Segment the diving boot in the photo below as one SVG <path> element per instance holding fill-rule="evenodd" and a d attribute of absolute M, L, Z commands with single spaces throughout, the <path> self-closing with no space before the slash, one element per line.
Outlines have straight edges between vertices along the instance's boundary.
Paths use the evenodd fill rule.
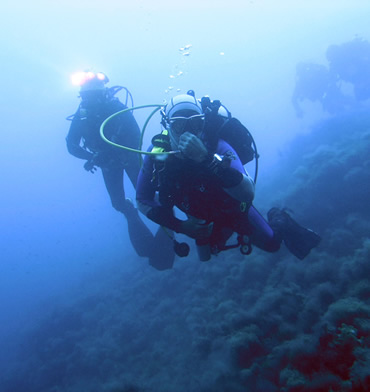
<path fill-rule="evenodd" d="M 301 260 L 303 260 L 310 252 L 314 248 L 321 242 L 321 238 L 318 234 L 311 230 L 303 227 L 293 220 L 287 212 L 274 207 L 269 210 L 267 215 L 269 224 L 274 231 L 277 238 L 281 239 L 292 254 Z"/>

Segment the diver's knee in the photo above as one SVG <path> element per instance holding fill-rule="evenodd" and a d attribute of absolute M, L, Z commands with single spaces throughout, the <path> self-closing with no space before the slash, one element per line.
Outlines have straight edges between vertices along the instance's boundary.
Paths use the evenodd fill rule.
<path fill-rule="evenodd" d="M 123 213 L 126 217 L 126 215 L 131 213 L 136 209 L 133 204 L 133 203 L 128 201 L 128 199 L 111 199 L 111 203 L 113 208 L 117 211 Z"/>
<path fill-rule="evenodd" d="M 124 203 L 115 201 L 112 201 L 112 206 L 115 210 L 124 214 L 125 212 L 125 207 Z"/>

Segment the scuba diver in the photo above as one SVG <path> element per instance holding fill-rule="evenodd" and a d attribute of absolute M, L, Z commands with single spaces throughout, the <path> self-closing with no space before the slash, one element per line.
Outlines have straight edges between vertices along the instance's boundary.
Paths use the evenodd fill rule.
<path fill-rule="evenodd" d="M 330 71 L 339 82 L 344 82 L 352 84 L 354 95 L 357 101 L 367 101 L 370 97 L 370 44 L 367 40 L 357 37 L 351 41 L 338 45 L 330 45 L 326 52 L 326 57 L 329 63 Z"/>
<path fill-rule="evenodd" d="M 304 114 L 301 104 L 304 100 L 308 100 L 312 102 L 320 102 L 323 110 L 333 115 L 341 112 L 348 103 L 348 99 L 343 95 L 337 83 L 337 79 L 333 75 L 326 66 L 313 63 L 301 62 L 296 65 L 296 82 L 292 97 L 292 102 L 297 117 L 301 118 Z"/>
<path fill-rule="evenodd" d="M 99 129 L 104 120 L 111 115 L 126 108 L 129 96 L 133 105 L 132 95 L 125 87 L 115 86 L 109 88 L 105 86 L 109 81 L 108 77 L 103 73 L 84 72 L 77 74 L 76 84 L 80 84 L 80 94 L 81 102 L 75 114 L 66 118 L 72 121 L 66 139 L 68 152 L 78 158 L 85 160 L 84 169 L 93 173 L 100 167 L 105 185 L 111 200 L 112 206 L 126 217 L 127 221 L 130 240 L 137 254 L 142 257 L 148 257 L 155 260 L 160 259 L 165 265 L 173 263 L 174 255 L 171 242 L 162 230 L 158 231 L 155 237 L 142 221 L 137 210 L 131 200 L 125 198 L 124 181 L 125 170 L 135 189 L 140 168 L 140 159 L 138 154 L 115 148 L 104 142 L 100 136 Z M 139 127 L 131 111 L 130 110 L 109 122 L 106 128 L 106 133 L 110 139 L 120 144 L 135 148 L 139 146 L 141 134 Z M 124 104 L 114 95 L 122 89 L 126 89 L 126 103 Z M 160 256 L 156 250 L 159 242 L 162 252 Z"/>
<path fill-rule="evenodd" d="M 163 132 L 153 138 L 149 151 L 173 152 L 159 158 L 155 155 L 147 155 L 139 175 L 136 191 L 136 197 L 139 210 L 152 221 L 177 233 L 181 233 L 195 240 L 200 261 L 208 261 L 213 254 L 238 246 L 243 254 L 250 254 L 252 244 L 268 252 L 277 252 L 282 241 L 299 260 L 305 258 L 313 248 L 317 246 L 321 239 L 316 233 L 297 224 L 286 211 L 273 207 L 268 213 L 268 223 L 253 205 L 255 182 L 245 170 L 236 149 L 240 147 L 235 144 L 235 148 L 225 141 L 226 135 L 224 131 L 232 123 L 240 124 L 219 101 L 211 101 L 206 96 L 199 102 L 195 97 L 194 93 L 191 89 L 187 94 L 178 95 L 171 99 L 162 112 L 162 124 L 165 128 Z M 174 206 L 185 213 L 188 219 L 182 220 L 177 218 L 173 210 Z M 226 245 L 234 233 L 237 233 L 237 245 Z"/>

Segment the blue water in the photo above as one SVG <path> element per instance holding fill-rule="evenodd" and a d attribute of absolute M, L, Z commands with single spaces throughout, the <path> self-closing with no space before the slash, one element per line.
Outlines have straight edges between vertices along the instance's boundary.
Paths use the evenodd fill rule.
<path fill-rule="evenodd" d="M 109 0 L 104 7 L 97 2 L 64 2 L 61 6 L 38 0 L 1 7 L 1 98 L 2 118 L 0 151 L 2 191 L 0 197 L 0 347 L 0 390 L 4 392 L 149 392 L 330 391 L 370 391 L 370 281 L 370 184 L 370 101 L 355 98 L 353 82 L 338 82 L 350 103 L 331 113 L 318 100 L 301 99 L 302 116 L 298 117 L 292 104 L 298 62 L 308 62 L 330 68 L 325 52 L 329 46 L 351 42 L 357 36 L 370 42 L 369 6 L 364 2 L 339 1 L 332 5 L 304 1 L 194 2 L 183 4 L 142 1 L 123 6 Z M 255 204 L 264 216 L 271 206 L 288 207 L 299 222 L 316 230 L 324 240 L 303 262 L 296 259 L 283 247 L 277 254 L 268 254 L 255 248 L 249 257 L 242 256 L 238 250 L 228 251 L 206 263 L 199 262 L 193 247 L 188 259 L 177 259 L 172 270 L 159 272 L 150 267 L 146 259 L 137 257 L 129 242 L 125 218 L 112 208 L 99 171 L 93 175 L 83 170 L 83 162 L 69 155 L 64 142 L 70 124 L 64 119 L 78 108 L 78 89 L 69 82 L 70 73 L 89 68 L 107 73 L 112 84 L 129 87 L 136 105 L 163 103 L 176 93 L 194 89 L 199 97 L 207 94 L 220 101 L 253 132 L 261 157 Z M 158 118 L 152 119 L 144 139 L 145 148 L 160 129 Z M 150 112 L 134 112 L 141 127 Z M 135 197 L 132 185 L 126 182 L 128 196 Z M 360 84 L 365 86 L 370 77 L 363 72 Z"/>

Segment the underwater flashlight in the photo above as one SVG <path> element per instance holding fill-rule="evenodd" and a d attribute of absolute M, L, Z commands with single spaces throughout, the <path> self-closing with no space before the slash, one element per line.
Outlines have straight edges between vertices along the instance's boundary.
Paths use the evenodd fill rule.
<path fill-rule="evenodd" d="M 72 84 L 77 86 L 81 86 L 88 82 L 93 80 L 96 79 L 100 81 L 105 83 L 110 82 L 108 78 L 105 74 L 101 72 L 95 73 L 91 71 L 81 71 L 73 74 L 72 73 L 71 80 Z"/>

